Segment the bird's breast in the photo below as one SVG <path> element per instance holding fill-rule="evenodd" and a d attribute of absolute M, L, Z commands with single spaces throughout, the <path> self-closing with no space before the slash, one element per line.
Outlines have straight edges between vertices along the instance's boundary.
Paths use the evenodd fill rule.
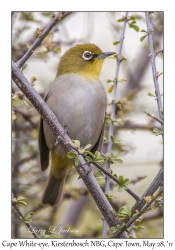
<path fill-rule="evenodd" d="M 46 99 L 47 104 L 57 117 L 61 124 L 65 126 L 71 139 L 79 140 L 82 146 L 89 144 L 95 145 L 98 139 L 102 129 L 104 121 L 105 114 L 107 103 L 107 98 L 105 90 L 102 84 L 99 80 L 94 80 L 82 77 L 75 74 L 70 74 L 68 75 L 63 75 L 56 79 L 51 85 L 47 94 Z M 49 148 L 52 148 L 55 143 L 55 139 L 50 130 L 48 126 L 44 123 L 44 131 L 46 142 Z M 59 146 L 58 148 L 58 155 L 59 153 Z"/>

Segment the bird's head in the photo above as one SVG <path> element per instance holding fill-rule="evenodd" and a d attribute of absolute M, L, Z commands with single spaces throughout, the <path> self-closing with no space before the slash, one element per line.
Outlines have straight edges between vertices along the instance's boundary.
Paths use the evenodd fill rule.
<path fill-rule="evenodd" d="M 58 66 L 56 78 L 64 74 L 79 74 L 85 77 L 90 78 L 99 78 L 104 59 L 109 56 L 115 54 L 115 52 L 102 52 L 102 51 L 99 47 L 94 44 L 88 43 L 84 43 L 86 44 L 78 44 L 67 51 L 65 53 L 62 57 Z"/>

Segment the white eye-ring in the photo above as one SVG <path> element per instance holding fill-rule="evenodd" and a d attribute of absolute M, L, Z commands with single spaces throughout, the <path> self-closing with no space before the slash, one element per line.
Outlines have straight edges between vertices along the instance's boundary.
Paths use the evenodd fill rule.
<path fill-rule="evenodd" d="M 82 56 L 83 59 L 86 60 L 91 60 L 93 57 L 93 53 L 89 51 L 85 51 Z"/>

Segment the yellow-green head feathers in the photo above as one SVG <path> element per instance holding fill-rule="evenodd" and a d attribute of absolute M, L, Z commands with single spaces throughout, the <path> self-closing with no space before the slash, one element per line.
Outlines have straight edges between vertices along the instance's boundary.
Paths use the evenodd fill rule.
<path fill-rule="evenodd" d="M 88 43 L 84 43 L 86 44 L 79 44 L 71 48 L 67 51 L 65 53 L 62 57 L 58 66 L 56 78 L 64 74 L 71 74 L 73 73 L 83 75 L 84 77 L 91 78 L 99 78 L 100 73 L 103 63 L 104 59 L 108 56 L 113 54 L 116 52 L 108 52 L 102 53 L 102 51 L 99 47 L 94 44 Z"/>

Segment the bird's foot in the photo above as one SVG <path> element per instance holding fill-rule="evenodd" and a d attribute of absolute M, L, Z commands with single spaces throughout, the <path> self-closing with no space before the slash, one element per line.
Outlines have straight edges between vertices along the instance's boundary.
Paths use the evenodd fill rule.
<path fill-rule="evenodd" d="M 58 136 L 56 139 L 54 146 L 57 146 L 60 142 L 61 140 L 65 141 L 63 140 L 65 139 L 61 138 L 61 136 Z M 66 134 L 69 134 L 70 130 L 69 131 L 66 127 L 68 126 L 64 125 L 63 124 L 64 131 L 62 135 L 63 136 Z"/>

